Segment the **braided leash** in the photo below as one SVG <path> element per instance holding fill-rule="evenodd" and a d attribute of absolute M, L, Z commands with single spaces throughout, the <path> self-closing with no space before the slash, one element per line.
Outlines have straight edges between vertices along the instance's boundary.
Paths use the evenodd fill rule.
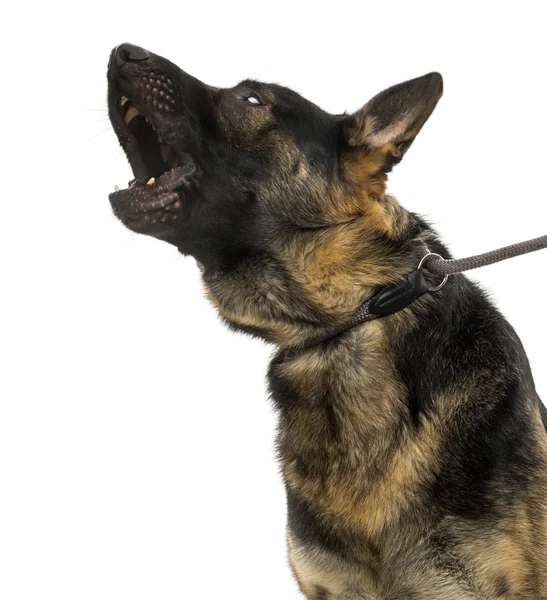
<path fill-rule="evenodd" d="M 361 305 L 349 321 L 343 324 L 326 334 L 317 337 L 300 346 L 300 349 L 306 349 L 331 339 L 363 323 L 387 316 L 405 308 L 424 294 L 438 291 L 443 288 L 448 280 L 449 276 L 493 264 L 522 255 L 538 251 L 547 248 L 547 235 L 505 247 L 490 252 L 461 259 L 445 259 L 438 254 L 430 252 L 425 246 L 426 253 L 420 262 L 416 270 L 406 275 L 400 283 L 381 290 Z M 425 273 L 425 269 L 430 274 L 444 277 L 437 285 L 431 283 Z"/>
<path fill-rule="evenodd" d="M 431 253 L 423 258 L 433 257 L 428 262 L 428 270 L 438 275 L 448 276 L 454 274 L 486 266 L 512 258 L 547 248 L 547 235 L 512 245 L 490 252 L 461 259 L 444 259 L 439 255 Z"/>

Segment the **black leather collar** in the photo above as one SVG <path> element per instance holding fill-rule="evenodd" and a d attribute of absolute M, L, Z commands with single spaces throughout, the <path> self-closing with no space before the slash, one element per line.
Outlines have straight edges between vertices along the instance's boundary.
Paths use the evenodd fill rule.
<path fill-rule="evenodd" d="M 335 337 L 363 323 L 387 316 L 403 310 L 426 293 L 440 290 L 446 282 L 446 276 L 440 285 L 432 283 L 433 275 L 425 272 L 425 263 L 428 258 L 438 256 L 428 251 L 420 262 L 418 268 L 404 276 L 400 282 L 391 286 L 383 287 L 370 298 L 362 304 L 350 320 L 331 331 L 310 340 L 301 346 L 299 350 L 305 350 Z"/>

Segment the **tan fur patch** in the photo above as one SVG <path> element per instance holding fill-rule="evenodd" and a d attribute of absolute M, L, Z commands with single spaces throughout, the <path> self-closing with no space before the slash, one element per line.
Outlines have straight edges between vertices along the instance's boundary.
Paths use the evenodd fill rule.
<path fill-rule="evenodd" d="M 344 175 L 348 182 L 348 186 L 341 189 L 338 204 L 348 206 L 348 210 L 365 216 L 367 227 L 372 232 L 378 232 L 392 238 L 397 237 L 407 223 L 407 213 L 394 198 L 386 195 L 387 174 L 383 171 L 389 156 L 393 157 L 399 154 L 398 148 L 389 143 L 382 147 L 373 151 L 365 152 L 358 150 L 352 150 L 344 153 L 341 158 L 344 171 Z"/>
<path fill-rule="evenodd" d="M 387 148 L 368 152 L 364 152 L 360 150 L 351 150 L 342 154 L 341 161 L 346 177 L 354 186 L 362 191 L 376 197 L 383 197 L 385 194 L 385 189 L 387 177 L 383 170 Z M 389 149 L 395 149 L 390 144 Z"/>
<path fill-rule="evenodd" d="M 317 306 L 326 311 L 343 318 L 356 309 L 363 300 L 372 293 L 372 289 L 398 280 L 408 266 L 393 256 L 387 255 L 378 242 L 377 235 L 371 225 L 372 219 L 366 216 L 339 227 L 332 227 L 309 239 L 299 239 L 284 249 L 289 270 L 305 291 L 308 298 Z M 385 207 L 377 207 L 383 213 L 376 221 L 385 221 L 384 217 L 387 212 Z"/>

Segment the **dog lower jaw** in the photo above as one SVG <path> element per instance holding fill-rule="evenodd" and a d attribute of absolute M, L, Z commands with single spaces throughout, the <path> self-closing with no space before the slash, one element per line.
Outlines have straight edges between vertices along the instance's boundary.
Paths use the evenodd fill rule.
<path fill-rule="evenodd" d="M 135 232 L 150 235 L 169 242 L 176 230 L 177 223 L 180 217 L 182 203 L 184 196 L 190 189 L 197 169 L 192 161 L 188 161 L 185 166 L 176 167 L 168 171 L 158 178 L 137 178 L 129 182 L 128 188 L 115 191 L 108 196 L 114 213 L 128 229 Z"/>

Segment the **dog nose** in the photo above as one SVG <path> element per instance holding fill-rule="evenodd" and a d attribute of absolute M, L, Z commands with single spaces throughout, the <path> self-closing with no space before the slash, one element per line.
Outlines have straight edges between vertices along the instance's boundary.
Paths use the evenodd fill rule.
<path fill-rule="evenodd" d="M 117 62 L 120 66 L 127 62 L 141 62 L 145 60 L 149 57 L 149 53 L 144 49 L 138 46 L 128 43 L 123 43 L 117 47 L 115 53 Z"/>

